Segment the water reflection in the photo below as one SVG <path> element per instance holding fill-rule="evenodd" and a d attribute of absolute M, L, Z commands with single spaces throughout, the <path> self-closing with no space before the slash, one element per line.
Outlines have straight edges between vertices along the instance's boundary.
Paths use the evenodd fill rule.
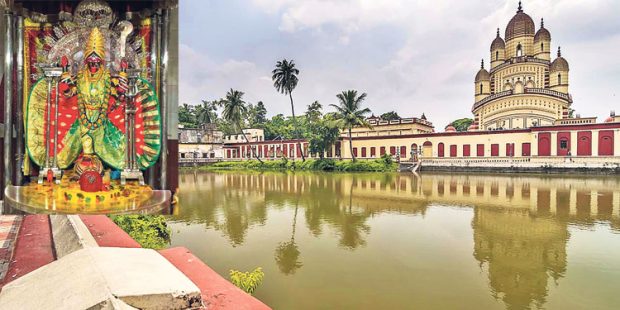
<path fill-rule="evenodd" d="M 487 276 L 492 296 L 511 309 L 524 309 L 543 306 L 548 300 L 549 283 L 557 283 L 565 276 L 567 268 L 567 244 L 570 238 L 569 226 L 589 227 L 599 223 L 606 223 L 615 231 L 620 230 L 620 178 L 616 176 L 579 177 L 533 176 L 424 174 L 420 177 L 409 174 L 356 174 L 204 173 L 181 174 L 181 203 L 175 213 L 178 220 L 190 223 L 201 223 L 225 236 L 233 247 L 242 245 L 251 227 L 266 225 L 268 210 L 282 210 L 290 213 L 290 239 L 282 240 L 273 251 L 275 262 L 284 275 L 293 275 L 304 267 L 301 248 L 295 240 L 301 215 L 311 236 L 319 239 L 327 230 L 336 234 L 339 248 L 353 252 L 366 246 L 372 230 L 369 220 L 382 214 L 396 214 L 408 216 L 425 215 L 430 206 L 443 205 L 472 208 L 473 257 Z"/>
<path fill-rule="evenodd" d="M 474 234 L 474 257 L 482 265 L 487 263 L 488 276 L 494 297 L 502 299 L 510 309 L 528 309 L 533 302 L 538 309 L 544 304 L 547 294 L 547 284 L 549 276 L 555 281 L 561 278 L 566 270 L 566 246 L 569 236 L 566 224 L 546 218 L 538 218 L 530 216 L 526 210 L 495 210 L 486 208 L 477 208 L 472 223 Z"/>

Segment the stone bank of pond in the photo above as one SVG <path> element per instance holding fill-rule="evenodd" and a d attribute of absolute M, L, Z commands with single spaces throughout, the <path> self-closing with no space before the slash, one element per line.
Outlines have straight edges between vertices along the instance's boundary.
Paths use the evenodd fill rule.
<path fill-rule="evenodd" d="M 615 309 L 620 303 L 620 298 L 615 289 L 620 286 L 620 177 L 616 176 L 472 175 L 436 174 L 359 173 L 355 174 L 326 173 L 186 172 L 180 176 L 181 188 L 179 204 L 170 222 L 172 246 L 185 246 L 226 278 L 230 269 L 251 270 L 258 266 L 263 268 L 266 277 L 254 296 L 276 309 L 506 309 L 534 308 L 559 309 Z"/>

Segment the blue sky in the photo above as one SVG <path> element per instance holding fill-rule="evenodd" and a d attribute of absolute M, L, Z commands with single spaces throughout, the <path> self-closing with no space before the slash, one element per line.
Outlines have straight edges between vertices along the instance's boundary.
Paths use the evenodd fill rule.
<path fill-rule="evenodd" d="M 435 0 L 244 0 L 181 0 L 180 8 L 180 103 L 198 104 L 201 99 L 212 100 L 223 97 L 230 88 L 244 91 L 246 101 L 254 103 L 260 100 L 265 103 L 269 115 L 290 114 L 290 105 L 287 97 L 276 92 L 271 81 L 271 71 L 276 61 L 283 58 L 294 59 L 300 71 L 300 83 L 293 93 L 297 112 L 305 111 L 308 104 L 318 99 L 328 111 L 328 105 L 336 102 L 336 93 L 352 88 L 369 94 L 365 103 L 376 115 L 395 109 L 402 117 L 419 116 L 424 112 L 439 131 L 455 118 L 470 117 L 473 101 L 473 80 L 483 57 L 488 70 L 489 47 L 499 26 L 502 37 L 507 23 L 515 13 L 518 1 L 480 0 L 461 1 Z M 553 52 L 562 45 L 562 54 L 570 63 L 570 90 L 574 100 L 573 108 L 583 116 L 598 116 L 601 122 L 613 108 L 620 112 L 620 57 L 616 57 L 620 48 L 620 0 L 527 0 L 523 2 L 524 11 L 532 17 L 538 27 L 542 16 L 545 20 L 545 27 L 551 32 Z"/>

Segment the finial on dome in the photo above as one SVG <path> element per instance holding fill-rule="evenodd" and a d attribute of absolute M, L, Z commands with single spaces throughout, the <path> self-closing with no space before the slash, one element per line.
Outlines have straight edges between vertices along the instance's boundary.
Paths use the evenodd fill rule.
<path fill-rule="evenodd" d="M 541 18 L 541 26 L 539 27 L 544 28 L 544 20 L 545 19 Z"/>
<path fill-rule="evenodd" d="M 557 57 L 561 57 L 561 48 L 559 45 L 558 48 Z"/>
<path fill-rule="evenodd" d="M 484 69 L 484 59 L 481 59 L 481 69 Z"/>
<path fill-rule="evenodd" d="M 520 13 L 518 12 L 523 12 L 522 8 L 522 4 L 520 0 L 519 3 L 517 12 Z"/>
<path fill-rule="evenodd" d="M 497 31 L 497 37 L 500 37 L 500 29 L 498 26 Z"/>

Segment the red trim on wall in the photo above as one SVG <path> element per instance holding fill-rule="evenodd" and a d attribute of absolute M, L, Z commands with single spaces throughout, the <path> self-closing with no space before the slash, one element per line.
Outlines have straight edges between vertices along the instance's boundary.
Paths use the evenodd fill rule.
<path fill-rule="evenodd" d="M 471 153 L 470 146 L 469 144 L 465 144 L 467 145 L 463 145 L 463 155 L 464 157 L 468 157 L 472 155 L 469 154 Z"/>
<path fill-rule="evenodd" d="M 522 156 L 531 156 L 531 143 L 529 143 L 525 142 L 527 143 L 522 143 Z"/>
<path fill-rule="evenodd" d="M 590 131 L 581 131 L 577 133 L 578 146 L 577 144 L 577 155 L 580 156 L 591 156 L 592 154 L 592 132 Z"/>
<path fill-rule="evenodd" d="M 491 144 L 491 155 L 492 157 L 496 157 L 499 156 L 499 144 Z"/>
<path fill-rule="evenodd" d="M 477 144 L 477 156 L 480 157 L 484 157 L 485 152 L 484 149 L 484 144 Z"/>
<path fill-rule="evenodd" d="M 551 156 L 551 133 L 547 132 L 543 133 L 539 133 L 538 136 L 538 156 Z"/>
<path fill-rule="evenodd" d="M 515 150 L 514 143 L 506 143 L 506 156 L 509 157 L 514 157 L 515 155 Z"/>
<path fill-rule="evenodd" d="M 557 155 L 560 156 L 567 156 L 569 153 L 571 149 L 571 132 L 567 132 L 563 131 L 565 132 L 558 132 L 557 135 Z M 566 141 L 566 148 L 561 148 L 562 141 Z"/>
<path fill-rule="evenodd" d="M 606 130 L 602 131 L 599 131 L 598 154 L 600 156 L 613 156 L 614 154 L 614 131 L 612 130 Z"/>

